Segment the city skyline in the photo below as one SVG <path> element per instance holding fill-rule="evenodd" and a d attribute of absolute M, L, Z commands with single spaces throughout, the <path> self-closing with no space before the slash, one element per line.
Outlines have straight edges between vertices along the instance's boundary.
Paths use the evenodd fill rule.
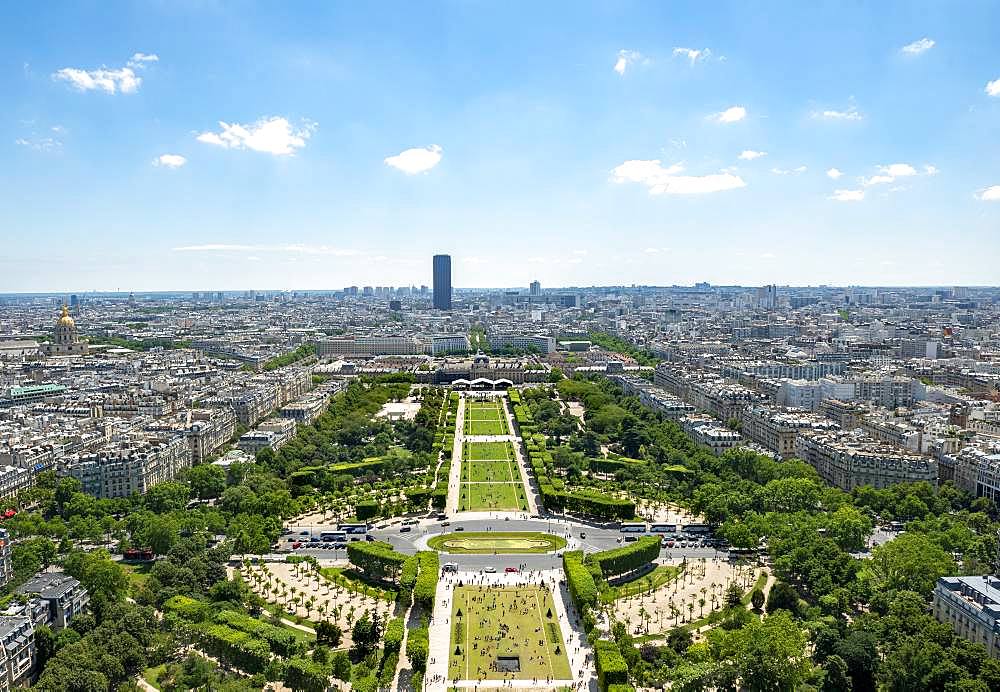
<path fill-rule="evenodd" d="M 813 9 L 781 2 L 766 14 L 745 6 L 555 5 L 533 9 L 529 25 L 520 6 L 468 8 L 255 7 L 110 3 L 98 9 L 7 7 L 5 24 L 23 28 L 0 46 L 0 81 L 11 105 L 0 124 L 4 190 L 0 195 L 5 251 L 0 259 L 0 292 L 241 288 L 249 275 L 272 289 L 324 289 L 353 284 L 426 284 L 425 244 L 452 255 L 454 285 L 582 285 L 679 284 L 984 285 L 994 280 L 1000 215 L 1000 143 L 990 136 L 1000 115 L 1000 51 L 990 28 L 1000 24 L 1000 7 L 970 3 L 912 10 L 909 3 Z"/>

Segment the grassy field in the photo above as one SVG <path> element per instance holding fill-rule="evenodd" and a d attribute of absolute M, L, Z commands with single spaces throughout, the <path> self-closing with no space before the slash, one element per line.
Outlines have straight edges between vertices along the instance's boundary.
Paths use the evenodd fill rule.
<path fill-rule="evenodd" d="M 565 547 L 566 541 L 562 537 L 541 532 L 464 532 L 462 533 L 450 533 L 432 537 L 428 541 L 429 547 L 442 552 L 465 554 L 523 554 L 551 552 Z"/>
<path fill-rule="evenodd" d="M 512 483 L 462 483 L 460 488 L 459 511 L 527 511 L 527 500 L 523 484 L 519 481 Z"/>
<path fill-rule="evenodd" d="M 654 570 L 638 578 L 623 584 L 611 587 L 601 595 L 601 600 L 606 603 L 610 603 L 615 600 L 655 590 L 678 577 L 683 570 L 682 566 L 658 565 Z"/>
<path fill-rule="evenodd" d="M 466 401 L 464 421 L 464 431 L 466 435 L 509 435 L 509 429 L 500 401 Z"/>
<path fill-rule="evenodd" d="M 461 586 L 454 590 L 449 655 L 449 678 L 465 680 L 494 680 L 571 679 L 571 672 L 552 597 L 549 591 L 541 587 L 497 587 Z M 498 657 L 516 656 L 521 670 L 515 672 L 500 672 L 495 665 Z"/>
<path fill-rule="evenodd" d="M 506 483 L 519 481 L 518 473 L 512 461 L 464 461 L 462 467 L 462 482 L 497 482 Z"/>
<path fill-rule="evenodd" d="M 506 442 L 464 442 L 463 459 L 474 460 L 490 460 L 499 461 L 514 459 L 513 451 L 510 443 Z"/>

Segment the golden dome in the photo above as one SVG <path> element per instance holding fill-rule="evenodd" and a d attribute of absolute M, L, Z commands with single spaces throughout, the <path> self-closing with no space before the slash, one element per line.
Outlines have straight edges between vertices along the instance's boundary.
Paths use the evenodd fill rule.
<path fill-rule="evenodd" d="M 65 304 L 62 308 L 62 313 L 61 317 L 57 320 L 57 326 L 67 327 L 71 328 L 75 327 L 75 323 L 73 319 L 69 314 L 68 308 Z"/>

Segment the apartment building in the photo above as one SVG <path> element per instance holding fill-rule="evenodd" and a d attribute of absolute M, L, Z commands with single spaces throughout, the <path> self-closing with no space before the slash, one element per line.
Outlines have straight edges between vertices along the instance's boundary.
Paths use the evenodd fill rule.
<path fill-rule="evenodd" d="M 77 478 L 81 482 L 83 491 L 102 499 L 128 496 L 134 493 L 143 494 L 158 483 L 172 479 L 182 470 L 191 466 L 191 451 L 186 439 L 182 434 L 167 437 L 132 440 L 110 445 L 96 452 L 68 456 L 59 460 L 59 473 Z"/>
<path fill-rule="evenodd" d="M 240 450 L 250 454 L 255 454 L 259 451 L 266 448 L 277 450 L 295 436 L 296 424 L 295 419 L 287 418 L 273 418 L 263 422 L 255 429 L 247 432 L 240 437 L 237 446 Z"/>
<path fill-rule="evenodd" d="M 680 421 L 683 428 L 695 441 L 711 450 L 714 455 L 720 455 L 727 450 L 741 445 L 742 439 L 740 433 L 721 426 L 711 417 L 696 414 L 684 417 Z"/>
<path fill-rule="evenodd" d="M 191 411 L 189 416 L 190 424 L 185 434 L 191 451 L 193 464 L 200 464 L 216 450 L 229 441 L 234 435 L 236 431 L 236 415 L 231 409 L 223 408 L 214 409 L 195 409 Z"/>
<path fill-rule="evenodd" d="M 317 342 L 317 356 L 321 358 L 338 358 L 348 356 L 364 356 L 371 357 L 385 355 L 419 355 L 428 352 L 428 344 L 423 340 L 415 336 L 359 336 L 353 337 L 321 340 Z"/>
<path fill-rule="evenodd" d="M 836 429 L 836 423 L 805 412 L 783 411 L 764 405 L 752 405 L 742 410 L 740 418 L 741 432 L 748 439 L 759 444 L 783 458 L 789 458 L 795 455 L 797 437 L 801 431 L 820 431 Z"/>
<path fill-rule="evenodd" d="M 517 333 L 490 333 L 488 337 L 490 348 L 495 351 L 500 351 L 510 349 L 528 351 L 536 351 L 542 354 L 548 354 L 556 351 L 556 341 L 554 337 L 542 335 L 528 335 Z"/>
<path fill-rule="evenodd" d="M 954 456 L 954 479 L 956 486 L 978 497 L 987 497 L 1000 503 L 1000 450 L 975 447 L 966 447 Z"/>
<path fill-rule="evenodd" d="M 869 485 L 879 489 L 899 483 L 926 481 L 936 485 L 938 480 L 938 462 L 934 459 L 879 443 L 857 432 L 802 432 L 796 439 L 795 455 L 813 466 L 825 481 L 847 491 L 860 486 Z"/>
<path fill-rule="evenodd" d="M 933 592 L 932 612 L 939 622 L 950 625 L 956 634 L 972 642 L 983 645 L 991 657 L 1000 659 L 1000 579 L 994 576 L 965 576 L 943 577 L 939 579 Z"/>

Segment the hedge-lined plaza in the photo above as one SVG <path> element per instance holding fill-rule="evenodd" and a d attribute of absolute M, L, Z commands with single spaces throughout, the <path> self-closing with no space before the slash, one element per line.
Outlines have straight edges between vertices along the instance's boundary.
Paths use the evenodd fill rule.
<path fill-rule="evenodd" d="M 486 436 L 499 435 L 509 435 L 509 429 L 500 400 L 478 401 L 466 400 L 464 431 L 466 435 L 482 435 Z"/>
<path fill-rule="evenodd" d="M 459 511 L 481 511 L 485 510 L 506 511 L 527 510 L 527 498 L 520 474 L 515 462 L 512 445 L 508 442 L 466 442 L 463 447 L 459 507 Z"/>
<path fill-rule="evenodd" d="M 572 676 L 552 595 L 546 587 L 459 586 L 454 590 L 450 627 L 449 678 L 463 680 L 569 680 Z"/>
<path fill-rule="evenodd" d="M 541 532 L 469 532 L 465 533 L 450 533 L 432 537 L 428 541 L 428 546 L 433 549 L 444 552 L 460 554 L 522 554 L 551 552 L 565 547 L 567 541 L 560 536 Z"/>

